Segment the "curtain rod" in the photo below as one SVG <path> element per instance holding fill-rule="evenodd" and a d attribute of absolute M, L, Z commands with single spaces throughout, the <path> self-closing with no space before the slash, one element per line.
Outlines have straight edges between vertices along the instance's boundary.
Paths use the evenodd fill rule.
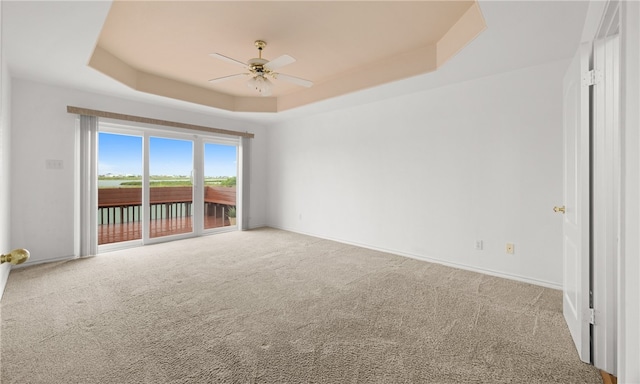
<path fill-rule="evenodd" d="M 67 112 L 75 114 L 107 118 L 149 124 L 187 129 L 201 131 L 211 133 L 215 133 L 250 138 L 254 138 L 254 134 L 252 133 L 229 130 L 202 126 L 170 121 L 143 117 L 96 110 L 71 106 L 67 106 Z"/>

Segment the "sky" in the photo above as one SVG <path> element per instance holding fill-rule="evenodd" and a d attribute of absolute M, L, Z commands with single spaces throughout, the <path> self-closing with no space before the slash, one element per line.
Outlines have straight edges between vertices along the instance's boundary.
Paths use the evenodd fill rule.
<path fill-rule="evenodd" d="M 139 136 L 132 136 L 100 132 L 98 142 L 98 174 L 137 175 L 142 175 L 142 146 L 143 138 Z M 149 164 L 150 175 L 190 175 L 192 170 L 193 148 L 193 141 L 150 137 Z M 204 172 L 205 176 L 236 176 L 237 172 L 236 152 L 237 148 L 233 146 L 207 143 L 205 147 L 205 167 Z"/>

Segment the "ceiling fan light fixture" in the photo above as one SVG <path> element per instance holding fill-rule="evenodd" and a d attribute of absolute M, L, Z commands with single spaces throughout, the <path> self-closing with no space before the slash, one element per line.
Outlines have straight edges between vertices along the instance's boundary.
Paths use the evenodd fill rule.
<path fill-rule="evenodd" d="M 270 96 L 272 93 L 272 82 L 270 81 L 262 75 L 258 75 L 253 77 L 247 82 L 247 86 L 252 89 L 254 89 L 262 95 L 260 96 Z"/>

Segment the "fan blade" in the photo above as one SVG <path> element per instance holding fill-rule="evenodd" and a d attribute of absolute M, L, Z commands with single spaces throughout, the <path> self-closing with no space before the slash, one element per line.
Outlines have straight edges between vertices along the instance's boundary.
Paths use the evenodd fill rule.
<path fill-rule="evenodd" d="M 247 64 L 229 57 L 222 55 L 218 53 L 211 53 L 210 56 L 229 63 L 239 65 L 245 68 L 247 68 Z"/>
<path fill-rule="evenodd" d="M 308 80 L 284 74 L 277 74 L 276 78 L 290 82 L 304 87 L 311 87 L 313 84 L 313 82 Z"/>
<path fill-rule="evenodd" d="M 250 73 L 239 73 L 241 74 L 237 74 L 221 77 L 209 80 L 210 83 L 216 83 L 232 79 L 233 78 L 250 75 L 248 74 Z"/>
<path fill-rule="evenodd" d="M 296 61 L 296 59 L 290 56 L 285 54 L 285 55 L 280 56 L 275 59 L 270 61 L 264 65 L 264 69 L 265 68 L 272 71 L 276 69 L 292 63 Z"/>

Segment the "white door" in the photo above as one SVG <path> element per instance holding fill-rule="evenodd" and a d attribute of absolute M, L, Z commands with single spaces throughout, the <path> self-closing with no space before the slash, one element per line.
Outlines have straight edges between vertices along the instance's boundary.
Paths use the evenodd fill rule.
<path fill-rule="evenodd" d="M 589 66 L 590 45 L 581 45 L 564 78 L 563 91 L 564 127 L 564 201 L 565 209 L 563 217 L 563 313 L 581 360 L 590 363 L 589 286 L 590 253 L 589 248 L 589 180 L 590 166 L 589 87 L 584 76 L 588 72 Z"/>

